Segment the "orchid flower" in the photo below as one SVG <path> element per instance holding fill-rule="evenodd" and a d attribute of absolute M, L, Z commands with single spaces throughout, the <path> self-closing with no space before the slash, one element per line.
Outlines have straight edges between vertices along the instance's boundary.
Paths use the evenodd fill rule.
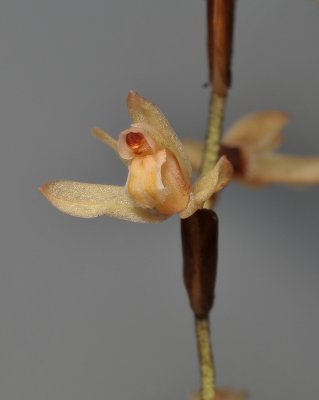
<path fill-rule="evenodd" d="M 127 129 L 121 132 L 117 141 L 107 133 L 98 128 L 92 130 L 93 135 L 113 149 L 128 168 L 128 178 L 125 186 L 116 186 L 84 183 L 71 181 L 56 181 L 47 183 L 40 187 L 40 191 L 56 208 L 65 213 L 73 216 L 89 218 L 105 215 L 135 222 L 158 222 L 166 219 L 176 213 L 182 218 L 186 218 L 202 207 L 206 200 L 225 186 L 232 178 L 233 168 L 226 156 L 222 156 L 213 169 L 201 177 L 192 186 L 191 181 L 192 170 L 190 161 L 182 144 L 167 120 L 159 108 L 138 94 L 131 91 L 127 98 L 127 107 L 132 120 L 132 125 Z"/>
<path fill-rule="evenodd" d="M 277 153 L 275 151 L 282 142 L 283 136 L 281 132 L 284 126 L 288 123 L 289 119 L 286 114 L 278 111 L 267 111 L 250 114 L 244 117 L 231 126 L 226 132 L 222 142 L 221 150 L 220 154 L 226 154 L 233 165 L 234 169 L 234 178 L 242 182 L 250 185 L 259 186 L 274 183 L 297 185 L 306 185 L 319 183 L 319 157 L 299 156 L 294 156 Z M 203 144 L 192 140 L 186 140 L 184 145 L 192 164 L 194 170 L 199 170 L 202 160 Z"/>

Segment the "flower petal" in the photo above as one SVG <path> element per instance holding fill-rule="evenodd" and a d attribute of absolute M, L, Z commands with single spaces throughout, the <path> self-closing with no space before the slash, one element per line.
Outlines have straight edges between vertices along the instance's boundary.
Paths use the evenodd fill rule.
<path fill-rule="evenodd" d="M 117 141 L 110 135 L 106 132 L 101 129 L 102 128 L 94 127 L 91 131 L 93 136 L 105 144 L 110 147 L 116 152 L 118 152 L 118 148 Z"/>
<path fill-rule="evenodd" d="M 164 201 L 156 206 L 159 211 L 164 214 L 174 214 L 179 212 L 184 209 L 187 205 L 189 201 L 190 195 L 190 183 L 184 180 L 181 170 L 180 166 L 177 161 L 174 155 L 168 150 L 166 152 L 166 161 L 163 165 L 161 171 L 162 177 L 162 181 L 166 192 L 166 196 Z"/>
<path fill-rule="evenodd" d="M 147 125 L 148 132 L 155 142 L 163 148 L 169 149 L 175 156 L 180 166 L 185 179 L 189 180 L 191 173 L 191 166 L 182 144 L 173 129 L 160 109 L 148 100 L 136 93 L 137 92 L 130 91 L 127 98 L 127 107 L 133 123 L 133 126 L 138 126 L 138 124 Z"/>
<path fill-rule="evenodd" d="M 162 214 L 170 215 L 178 213 L 186 207 L 189 201 L 190 187 L 184 180 L 179 166 L 174 155 L 167 150 L 160 150 L 153 155 L 149 155 L 142 157 L 137 157 L 133 159 L 129 167 L 129 174 L 127 182 L 127 189 L 132 198 L 143 208 L 155 208 Z"/>
<path fill-rule="evenodd" d="M 164 200 L 166 196 L 165 189 L 162 181 L 161 170 L 162 166 L 166 161 L 166 150 L 161 150 L 154 155 L 150 155 L 142 157 L 137 157 L 133 159 L 129 167 L 129 174 L 127 182 L 127 189 L 129 193 L 139 206 L 143 208 L 155 208 L 156 205 Z"/>
<path fill-rule="evenodd" d="M 201 177 L 196 181 L 194 186 L 193 193 L 195 198 L 198 203 L 203 203 L 215 193 L 219 191 L 225 187 L 231 180 L 233 175 L 233 169 L 232 165 L 228 160 L 226 156 L 222 156 L 219 160 L 213 169 L 206 174 Z"/>
<path fill-rule="evenodd" d="M 197 172 L 198 171 L 200 170 L 202 163 L 203 156 L 204 144 L 198 141 L 190 139 L 187 139 L 182 142 L 186 153 L 188 157 L 192 167 L 193 171 Z"/>
<path fill-rule="evenodd" d="M 217 163 L 213 169 L 206 174 L 202 176 L 196 181 L 194 186 L 191 200 L 188 205 L 186 209 L 179 214 L 181 218 L 186 218 L 194 213 L 197 209 L 202 208 L 203 204 L 215 193 L 219 191 L 225 187 L 231 180 L 233 176 L 233 169 L 232 165 L 228 160 L 226 156 L 222 156 Z"/>
<path fill-rule="evenodd" d="M 120 186 L 112 186 L 97 184 L 93 184 L 70 181 L 53 181 L 45 184 L 39 188 L 41 192 L 56 208 L 65 213 L 76 217 L 91 218 L 106 215 L 117 218 L 135 222 L 160 222 L 168 217 L 152 211 L 142 209 L 136 205 L 127 193 L 125 188 Z"/>
<path fill-rule="evenodd" d="M 250 169 L 248 170 L 248 174 L 245 178 L 245 182 L 255 185 L 264 185 L 274 183 L 278 183 L 296 185 L 302 185 L 319 184 L 319 157 L 302 157 L 270 153 L 261 156 L 255 159 L 255 163 L 251 165 Z"/>
<path fill-rule="evenodd" d="M 264 112 L 259 112 L 247 115 L 231 126 L 226 133 L 223 139 L 223 144 L 242 148 L 250 152 L 260 152 L 273 150 L 281 144 L 282 140 L 282 136 L 281 131 L 288 122 L 289 120 L 287 114 L 277 111 L 266 111 Z"/>

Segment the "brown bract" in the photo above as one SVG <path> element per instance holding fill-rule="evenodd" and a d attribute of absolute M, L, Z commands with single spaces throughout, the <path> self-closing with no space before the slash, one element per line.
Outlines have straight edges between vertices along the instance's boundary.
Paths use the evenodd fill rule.
<path fill-rule="evenodd" d="M 89 218 L 105 215 L 135 222 L 159 222 L 177 213 L 181 218 L 186 218 L 202 207 L 206 200 L 221 189 L 231 180 L 233 172 L 232 166 L 225 156 L 221 157 L 215 167 L 196 181 L 194 185 L 191 184 L 191 164 L 183 145 L 164 115 L 157 106 L 135 92 L 131 91 L 127 98 L 127 107 L 132 120 L 131 126 L 120 133 L 118 141 L 99 128 L 92 129 L 93 135 L 113 149 L 128 168 L 128 178 L 125 186 L 117 186 L 69 181 L 55 181 L 44 184 L 40 187 L 40 191 L 56 208 L 65 213 L 73 216 Z"/>
<path fill-rule="evenodd" d="M 235 0 L 207 0 L 207 13 L 208 35 L 208 56 L 210 81 L 213 85 L 214 92 L 221 96 L 226 96 L 230 83 L 230 71 L 232 44 Z"/>
<path fill-rule="evenodd" d="M 191 307 L 197 318 L 206 318 L 213 305 L 215 294 L 215 286 L 217 267 L 218 229 L 218 219 L 216 213 L 212 210 L 202 209 L 196 211 L 193 215 L 181 221 L 182 244 L 183 254 L 183 273 L 185 286 L 187 291 Z"/>

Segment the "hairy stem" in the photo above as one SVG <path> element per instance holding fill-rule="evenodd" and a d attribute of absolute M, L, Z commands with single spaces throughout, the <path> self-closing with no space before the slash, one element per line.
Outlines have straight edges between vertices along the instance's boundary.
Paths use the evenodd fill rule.
<path fill-rule="evenodd" d="M 226 96 L 222 96 L 212 93 L 211 98 L 209 109 L 209 113 L 208 128 L 207 132 L 202 165 L 201 170 L 201 174 L 205 174 L 213 168 L 218 160 L 219 156 L 220 148 L 220 141 L 222 132 L 225 112 L 226 100 Z M 214 196 L 205 202 L 204 207 L 209 209 L 213 207 L 214 203 Z"/>
<path fill-rule="evenodd" d="M 227 94 L 230 86 L 230 73 L 233 30 L 233 24 L 235 0 L 207 0 L 207 33 L 209 78 L 212 88 L 208 124 L 201 174 L 205 174 L 214 167 L 219 157 L 220 149 L 220 142 L 223 126 Z M 200 369 L 201 393 L 201 400 L 216 400 L 215 381 L 215 372 L 210 335 L 209 322 L 209 310 L 202 319 L 195 316 L 196 334 L 198 349 Z M 214 203 L 214 199 L 212 198 L 204 203 L 204 208 L 211 209 Z"/>
<path fill-rule="evenodd" d="M 200 386 L 201 400 L 215 400 L 216 396 L 215 381 L 215 369 L 213 359 L 212 345 L 210 336 L 209 319 L 208 317 L 201 319 L 196 318 L 196 335 L 198 348 L 200 372 Z M 220 140 L 222 134 L 226 102 L 226 96 L 222 96 L 217 94 L 212 93 L 209 109 L 209 113 L 208 126 L 202 165 L 201 170 L 201 174 L 205 174 L 214 167 L 219 157 L 220 145 Z M 205 202 L 204 208 L 211 209 L 214 203 L 214 199 L 213 197 Z"/>
<path fill-rule="evenodd" d="M 196 318 L 195 321 L 196 331 L 196 335 L 198 347 L 198 351 L 200 367 L 201 381 L 201 388 L 200 390 L 201 400 L 211 400 L 215 399 L 215 373 L 212 352 L 210 338 L 209 318 L 202 319 Z"/>
<path fill-rule="evenodd" d="M 200 391 L 201 395 L 201 400 L 215 400 L 216 396 L 215 387 L 215 369 L 213 361 L 213 356 L 209 325 L 209 316 L 203 319 L 196 319 L 196 335 L 198 348 L 200 368 L 200 375 L 201 387 Z M 226 101 L 226 96 L 222 96 L 212 93 L 209 111 L 208 127 L 204 152 L 203 161 L 201 172 L 203 174 L 207 172 L 213 168 L 218 160 L 220 148 L 220 142 L 223 126 Z M 214 198 L 212 197 L 205 202 L 204 207 L 208 209 L 212 208 L 214 203 Z"/>
<path fill-rule="evenodd" d="M 207 130 L 206 140 L 203 159 L 203 163 L 201 169 L 201 173 L 204 174 L 206 173 L 214 167 L 217 161 L 219 156 L 220 140 L 222 132 L 225 110 L 226 101 L 226 97 L 215 94 L 212 94 L 209 109 L 208 129 Z"/>

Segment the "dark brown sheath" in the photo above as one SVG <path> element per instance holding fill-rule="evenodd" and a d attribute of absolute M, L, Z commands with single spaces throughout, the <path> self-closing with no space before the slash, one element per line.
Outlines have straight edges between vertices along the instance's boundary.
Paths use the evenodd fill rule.
<path fill-rule="evenodd" d="M 226 96 L 228 88 L 230 87 L 231 74 L 230 69 L 231 62 L 232 44 L 233 33 L 234 15 L 235 0 L 207 0 L 208 47 L 209 78 L 216 94 L 222 96 Z"/>
<path fill-rule="evenodd" d="M 181 220 L 182 242 L 184 270 L 184 281 L 192 308 L 197 318 L 206 318 L 213 305 L 215 294 L 215 286 L 217 267 L 218 228 L 218 218 L 214 211 L 202 208 L 189 217 Z"/>

